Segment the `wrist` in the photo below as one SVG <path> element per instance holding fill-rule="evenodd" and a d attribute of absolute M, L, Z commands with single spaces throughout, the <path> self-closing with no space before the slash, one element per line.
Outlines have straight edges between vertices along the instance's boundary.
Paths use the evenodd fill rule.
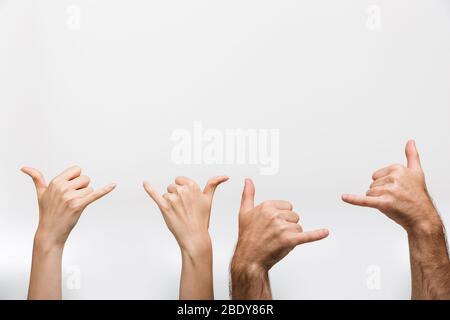
<path fill-rule="evenodd" d="M 409 236 L 423 236 L 432 235 L 437 233 L 442 232 L 443 226 L 442 222 L 437 212 L 433 207 L 427 214 L 425 218 L 419 219 L 405 228 Z"/>
<path fill-rule="evenodd" d="M 211 239 L 209 235 L 204 235 L 194 239 L 190 239 L 186 245 L 180 246 L 181 250 L 182 258 L 185 259 L 198 260 L 196 259 L 208 258 L 208 259 L 212 257 L 212 244 Z"/>
<path fill-rule="evenodd" d="M 34 244 L 33 249 L 36 253 L 45 254 L 58 253 L 62 253 L 62 252 L 64 248 L 64 243 L 59 243 L 55 241 L 53 241 L 51 237 L 47 234 L 46 233 L 39 230 L 38 230 L 35 235 L 34 240 Z"/>
<path fill-rule="evenodd" d="M 232 276 L 236 275 L 240 275 L 244 274 L 248 276 L 255 276 L 268 273 L 268 270 L 262 266 L 258 264 L 254 263 L 253 264 L 247 263 L 242 263 L 234 261 L 233 261 L 230 268 Z"/>
<path fill-rule="evenodd" d="M 231 263 L 230 270 L 232 276 L 237 275 L 244 274 L 250 277 L 254 275 L 254 276 L 262 274 L 267 274 L 269 270 L 264 265 L 254 261 L 250 261 L 244 258 L 237 251 L 233 258 Z"/>
<path fill-rule="evenodd" d="M 241 238 L 243 239 L 239 239 L 231 263 L 231 273 L 234 270 L 238 272 L 243 272 L 251 274 L 254 273 L 268 273 L 270 267 L 264 264 L 264 262 L 255 255 L 255 246 L 245 240 L 245 238 Z"/>

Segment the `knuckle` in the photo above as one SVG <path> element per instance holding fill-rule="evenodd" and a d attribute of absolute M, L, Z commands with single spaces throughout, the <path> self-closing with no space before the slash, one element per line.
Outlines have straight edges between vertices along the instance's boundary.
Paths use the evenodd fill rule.
<path fill-rule="evenodd" d="M 70 202 L 72 198 L 71 197 L 69 194 L 63 194 L 61 198 L 62 198 L 63 202 L 68 203 Z"/>
<path fill-rule="evenodd" d="M 282 233 L 286 231 L 287 229 L 287 225 L 284 223 L 279 219 L 274 219 L 274 224 L 278 232 L 278 233 Z"/>
<path fill-rule="evenodd" d="M 383 201 L 382 200 L 381 206 L 385 208 L 385 209 L 389 208 L 393 206 L 395 202 L 395 198 L 391 196 L 386 197 Z"/>
<path fill-rule="evenodd" d="M 289 208 L 288 210 L 293 210 L 293 204 L 291 202 L 287 201 L 286 202 L 286 203 Z"/>
<path fill-rule="evenodd" d="M 387 187 L 388 191 L 394 194 L 398 193 L 400 191 L 400 187 L 398 183 L 397 182 L 393 182 L 395 183 L 392 183 Z"/>
<path fill-rule="evenodd" d="M 80 207 L 80 203 L 76 200 L 70 200 L 66 203 L 68 204 L 68 208 L 72 210 L 78 210 Z"/>
<path fill-rule="evenodd" d="M 271 201 L 264 201 L 261 205 L 262 209 L 265 210 L 269 210 L 273 208 L 273 202 Z"/>
<path fill-rule="evenodd" d="M 284 235 L 280 237 L 280 242 L 281 246 L 286 247 L 292 247 L 293 245 L 293 239 L 287 236 L 288 235 Z"/>
<path fill-rule="evenodd" d="M 179 187 L 181 186 L 177 186 L 175 190 L 176 190 L 176 193 L 181 195 L 186 193 L 187 190 L 183 186 Z"/>
<path fill-rule="evenodd" d="M 387 178 L 387 182 L 390 183 L 395 183 L 401 178 L 402 174 L 402 172 L 398 171 L 394 171 L 396 172 L 392 172 Z"/>
<path fill-rule="evenodd" d="M 263 212 L 264 218 L 265 218 L 272 221 L 276 219 L 277 217 L 277 216 L 276 212 L 275 212 L 269 208 L 270 209 L 263 209 L 262 214 Z"/>
<path fill-rule="evenodd" d="M 196 187 L 196 185 L 193 181 L 189 181 L 187 184 L 188 186 L 192 188 Z"/>

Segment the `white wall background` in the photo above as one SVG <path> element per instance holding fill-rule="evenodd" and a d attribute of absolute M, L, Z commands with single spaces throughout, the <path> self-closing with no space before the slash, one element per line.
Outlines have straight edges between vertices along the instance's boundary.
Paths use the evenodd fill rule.
<path fill-rule="evenodd" d="M 274 296 L 281 299 L 408 299 L 410 288 L 406 233 L 378 212 L 344 205 L 339 199 L 342 192 L 366 192 L 372 172 L 383 166 L 404 161 L 403 149 L 408 137 L 416 139 L 421 152 L 429 186 L 448 226 L 449 222 L 450 138 L 450 2 L 446 0 L 299 1 L 293 0 L 164 1 L 0 0 L 0 299 L 22 299 L 26 297 L 33 237 L 38 215 L 33 185 L 18 169 L 24 165 L 39 167 L 49 179 L 70 165 L 79 164 L 98 186 L 111 182 L 119 183 L 115 193 L 87 209 L 70 238 L 64 256 L 64 298 L 69 299 L 177 299 L 180 264 L 179 250 L 155 206 L 142 190 L 141 181 L 147 178 L 162 191 L 176 175 L 188 175 L 203 184 L 210 175 L 227 174 L 232 178 L 216 195 L 211 228 L 215 252 L 215 289 L 217 298 L 228 299 L 228 266 L 236 239 L 238 206 L 245 176 L 255 179 L 258 200 L 290 199 L 301 214 L 305 228 L 328 227 L 332 233 L 328 240 L 298 248 L 271 271 Z M 208 128 L 276 128 L 281 133 L 280 172 L 273 176 L 261 176 L 256 165 L 177 166 L 170 161 L 172 131 L 182 128 L 190 129 L 194 120 L 200 120 Z M 372 291 L 366 286 L 368 266 L 377 265 L 381 272 L 381 289 Z M 381 11 L 380 30 L 367 27 L 369 5 L 376 5 Z M 81 290 L 68 289 L 69 273 L 74 266 L 81 269 Z M 74 5 L 81 10 L 80 29 L 72 29 L 67 8 Z"/>

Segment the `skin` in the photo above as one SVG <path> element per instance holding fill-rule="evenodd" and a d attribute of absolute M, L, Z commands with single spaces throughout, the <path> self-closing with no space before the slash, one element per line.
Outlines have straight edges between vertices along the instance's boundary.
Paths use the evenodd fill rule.
<path fill-rule="evenodd" d="M 184 177 L 177 177 L 174 184 L 169 185 L 166 193 L 161 196 L 150 186 L 148 182 L 144 182 L 144 188 L 149 195 L 155 202 L 158 206 L 169 229 L 175 237 L 180 247 L 182 258 L 182 267 L 180 283 L 180 290 L 179 294 L 180 300 L 214 300 L 213 281 L 213 263 L 211 238 L 208 232 L 213 198 L 216 188 L 222 183 L 228 180 L 228 177 L 222 176 L 210 178 L 203 190 L 191 179 Z"/>
<path fill-rule="evenodd" d="M 25 167 L 20 170 L 32 178 L 36 188 L 39 207 L 39 223 L 34 240 L 32 263 L 28 299 L 33 300 L 58 300 L 62 299 L 61 277 L 62 259 L 64 247 L 70 233 L 77 223 L 82 213 L 87 206 L 114 190 L 116 185 L 112 184 L 95 191 L 89 186 L 90 182 L 89 176 L 81 175 L 81 169 L 75 166 L 68 169 L 55 178 L 47 185 L 41 172 L 33 168 Z"/>
<path fill-rule="evenodd" d="M 286 201 L 266 201 L 255 207 L 254 203 L 255 189 L 252 180 L 246 178 L 239 216 L 239 234 L 237 246 L 231 264 L 231 296 L 233 300 L 268 300 L 272 299 L 269 277 L 269 270 L 297 246 L 301 244 L 317 241 L 326 238 L 329 234 L 328 230 L 323 229 L 305 232 L 299 224 L 299 215 L 293 211 L 293 205 Z"/>
<path fill-rule="evenodd" d="M 376 171 L 372 176 L 373 181 L 365 196 L 344 194 L 342 197 L 343 201 L 354 205 L 374 208 L 379 210 L 406 230 L 408 236 L 410 257 L 412 284 L 412 299 L 450 299 L 450 264 L 444 228 L 443 224 L 427 190 L 425 175 L 422 169 L 419 155 L 415 142 L 411 140 L 407 143 L 406 150 L 407 166 L 399 165 L 393 165 Z"/>

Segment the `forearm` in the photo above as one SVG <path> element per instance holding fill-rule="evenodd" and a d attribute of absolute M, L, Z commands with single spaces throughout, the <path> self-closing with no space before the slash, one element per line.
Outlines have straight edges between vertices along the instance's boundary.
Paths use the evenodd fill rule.
<path fill-rule="evenodd" d="M 272 300 L 272 296 L 269 278 L 268 271 L 263 268 L 258 266 L 240 262 L 239 259 L 235 256 L 231 264 L 231 287 L 230 292 L 232 300 Z"/>
<path fill-rule="evenodd" d="M 63 246 L 54 246 L 47 244 L 47 243 L 36 238 L 34 242 L 31 273 L 28 297 L 29 300 L 62 300 L 61 285 L 61 273 L 63 249 Z"/>
<path fill-rule="evenodd" d="M 180 285 L 180 300 L 214 300 L 213 281 L 213 261 L 211 241 L 208 239 L 191 249 L 182 249 L 182 267 Z"/>
<path fill-rule="evenodd" d="M 450 299 L 450 264 L 446 240 L 444 227 L 437 213 L 436 213 L 431 220 L 424 223 L 411 230 L 408 230 L 408 237 L 410 253 L 411 272 L 412 282 L 412 299 L 416 300 L 435 299 Z"/>

